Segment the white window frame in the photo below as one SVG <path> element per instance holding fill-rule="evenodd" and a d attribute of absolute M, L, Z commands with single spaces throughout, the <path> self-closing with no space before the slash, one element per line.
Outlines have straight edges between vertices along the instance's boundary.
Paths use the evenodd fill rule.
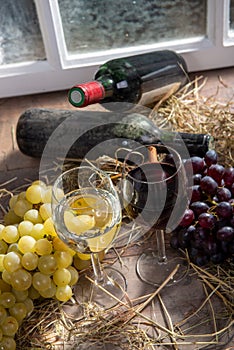
<path fill-rule="evenodd" d="M 35 2 L 46 53 L 46 61 L 34 61 L 3 65 L 0 66 L 0 98 L 68 89 L 75 84 L 91 80 L 99 65 L 108 60 L 117 57 L 141 53 L 165 48 L 174 50 L 181 54 L 185 59 L 190 72 L 221 68 L 234 66 L 234 31 L 230 32 L 228 29 L 229 18 L 230 0 L 207 0 L 207 26 L 208 30 L 207 37 L 199 37 L 188 39 L 166 42 L 158 44 L 116 49 L 86 54 L 68 54 L 64 37 L 58 2 L 57 0 L 34 0 Z"/>

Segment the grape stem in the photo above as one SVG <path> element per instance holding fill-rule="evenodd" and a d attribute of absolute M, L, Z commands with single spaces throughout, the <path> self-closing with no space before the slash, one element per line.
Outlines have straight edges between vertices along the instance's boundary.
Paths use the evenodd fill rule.
<path fill-rule="evenodd" d="M 158 262 L 161 263 L 166 263 L 167 261 L 165 246 L 164 230 L 156 230 L 156 238 L 157 244 L 158 258 Z"/>

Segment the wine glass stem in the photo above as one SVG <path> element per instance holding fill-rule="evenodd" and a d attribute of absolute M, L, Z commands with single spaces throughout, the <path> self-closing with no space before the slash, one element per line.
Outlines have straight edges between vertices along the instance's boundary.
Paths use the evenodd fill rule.
<path fill-rule="evenodd" d="M 98 284 L 100 284 L 104 279 L 104 274 L 101 263 L 100 264 L 99 255 L 98 253 L 92 253 L 91 255 L 92 269 L 93 267 L 94 277 L 94 281 Z"/>
<path fill-rule="evenodd" d="M 162 230 L 156 230 L 156 239 L 157 243 L 158 257 L 158 262 L 161 263 L 165 263 L 167 261 L 165 245 L 164 231 Z"/>

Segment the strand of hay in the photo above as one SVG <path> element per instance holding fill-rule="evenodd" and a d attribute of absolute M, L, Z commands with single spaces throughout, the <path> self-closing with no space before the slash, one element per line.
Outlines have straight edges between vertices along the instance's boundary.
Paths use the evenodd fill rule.
<path fill-rule="evenodd" d="M 201 77 L 197 77 L 194 81 L 188 84 L 176 94 L 172 94 L 166 101 L 163 100 L 156 104 L 150 114 L 150 118 L 154 121 L 159 128 L 171 128 L 178 132 L 199 133 L 210 134 L 214 139 L 214 147 L 218 154 L 220 163 L 228 167 L 234 165 L 234 91 L 230 101 L 222 101 L 218 99 L 218 89 L 215 95 L 208 97 L 204 97 L 201 92 L 207 81 Z"/>

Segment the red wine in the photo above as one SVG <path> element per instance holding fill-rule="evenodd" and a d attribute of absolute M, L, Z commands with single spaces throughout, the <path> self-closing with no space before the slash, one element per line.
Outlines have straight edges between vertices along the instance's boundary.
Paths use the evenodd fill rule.
<path fill-rule="evenodd" d="M 159 229 L 165 229 L 169 218 L 177 200 L 179 189 L 179 183 L 178 178 L 179 174 L 176 167 L 173 165 L 165 163 L 145 163 L 140 166 L 132 170 L 128 173 L 124 182 L 123 191 L 123 200 L 125 207 L 128 216 L 134 219 L 138 217 L 144 221 L 147 225 L 153 226 Z"/>

